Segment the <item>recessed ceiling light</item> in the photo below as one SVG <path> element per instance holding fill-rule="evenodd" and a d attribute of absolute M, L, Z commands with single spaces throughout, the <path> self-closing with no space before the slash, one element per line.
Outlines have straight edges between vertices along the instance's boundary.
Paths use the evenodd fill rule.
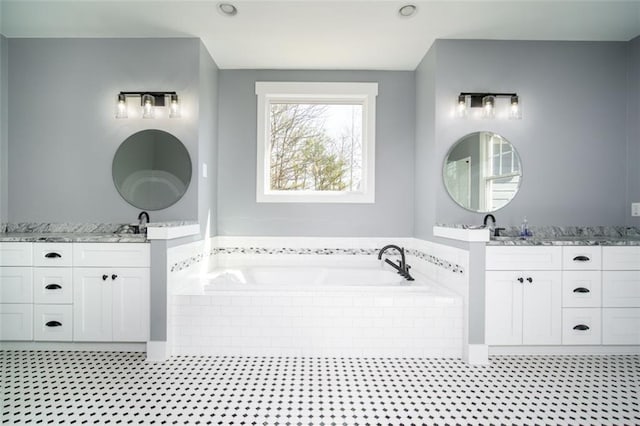
<path fill-rule="evenodd" d="M 229 3 L 220 3 L 219 2 L 218 7 L 219 12 L 226 16 L 234 16 L 238 13 L 237 9 L 233 4 Z"/>
<path fill-rule="evenodd" d="M 417 6 L 416 6 L 412 4 L 408 4 L 403 6 L 398 10 L 398 13 L 401 17 L 406 18 L 413 16 L 417 11 Z"/>

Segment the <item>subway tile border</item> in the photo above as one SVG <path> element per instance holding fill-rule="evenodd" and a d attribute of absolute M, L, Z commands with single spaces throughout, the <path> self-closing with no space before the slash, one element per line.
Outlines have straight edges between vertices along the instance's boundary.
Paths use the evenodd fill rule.
<path fill-rule="evenodd" d="M 209 257 L 217 255 L 312 255 L 369 256 L 373 256 L 377 254 L 380 249 L 346 248 L 276 248 L 254 247 L 222 247 L 211 249 L 208 254 Z M 414 249 L 407 249 L 405 253 L 409 256 L 414 256 L 422 260 L 454 273 L 464 274 L 464 270 L 463 266 L 424 252 Z M 191 267 L 203 261 L 205 257 L 205 253 L 199 253 L 183 260 L 173 263 L 170 268 L 170 272 L 178 272 Z"/>

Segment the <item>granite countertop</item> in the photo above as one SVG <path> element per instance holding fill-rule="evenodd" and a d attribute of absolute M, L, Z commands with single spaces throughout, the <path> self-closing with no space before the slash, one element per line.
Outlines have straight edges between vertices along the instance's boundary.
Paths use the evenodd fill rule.
<path fill-rule="evenodd" d="M 32 232 L 7 232 L 5 233 L 0 233 L 0 242 L 85 242 L 108 243 L 141 243 L 147 241 L 145 234 L 122 233 L 102 233 L 90 232 L 86 233 L 76 232 L 44 233 Z"/>
<path fill-rule="evenodd" d="M 488 229 L 483 226 L 455 224 L 457 225 L 439 225 L 446 227 L 457 229 L 480 230 L 490 230 L 490 240 L 485 243 L 489 246 L 589 246 L 595 245 L 608 246 L 640 246 L 640 227 L 624 226 L 534 226 L 529 228 L 533 235 L 529 237 L 519 237 L 520 228 L 516 226 L 500 226 L 502 237 L 493 237 L 493 228 Z"/>
<path fill-rule="evenodd" d="M 640 238 L 636 237 L 592 236 L 557 236 L 537 237 L 533 236 L 524 238 L 520 237 L 492 237 L 486 244 L 489 246 L 593 246 L 597 245 L 602 246 L 640 246 Z"/>

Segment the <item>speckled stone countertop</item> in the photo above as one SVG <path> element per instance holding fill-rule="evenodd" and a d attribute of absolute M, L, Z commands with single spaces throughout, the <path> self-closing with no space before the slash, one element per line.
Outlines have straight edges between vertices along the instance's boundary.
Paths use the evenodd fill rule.
<path fill-rule="evenodd" d="M 145 233 L 135 234 L 132 226 L 128 224 L 72 224 L 64 223 L 60 224 L 46 223 L 13 223 L 1 225 L 0 242 L 77 242 L 132 243 L 147 242 Z"/>
<path fill-rule="evenodd" d="M 502 226 L 498 223 L 497 227 L 503 228 L 501 232 L 502 237 L 493 237 L 493 228 L 490 228 L 491 239 L 486 244 L 490 246 L 543 246 L 576 245 L 640 246 L 640 228 L 636 227 L 614 226 L 592 226 L 588 227 L 566 226 L 546 226 L 530 227 L 531 236 L 525 238 L 519 237 L 520 227 L 508 226 Z M 482 229 L 482 226 L 456 225 L 440 225 L 443 226 L 466 229 Z"/>
<path fill-rule="evenodd" d="M 145 234 L 135 234 L 95 233 L 22 233 L 15 232 L 13 233 L 0 233 L 0 242 L 85 242 L 108 243 L 139 243 L 147 241 Z"/>

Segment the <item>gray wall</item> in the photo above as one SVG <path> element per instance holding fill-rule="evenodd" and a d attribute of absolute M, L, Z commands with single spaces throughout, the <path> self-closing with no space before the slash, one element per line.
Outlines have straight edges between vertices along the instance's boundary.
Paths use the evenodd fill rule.
<path fill-rule="evenodd" d="M 110 222 L 123 223 L 135 221 L 139 210 L 128 204 L 120 197 L 113 184 L 111 176 L 112 158 L 119 144 L 130 135 L 145 128 L 157 128 L 173 134 L 185 144 L 196 165 L 198 156 L 198 104 L 200 43 L 198 39 L 9 39 L 9 99 L 8 120 L 11 124 L 8 135 L 9 165 L 8 220 L 12 222 Z M 174 90 L 179 93 L 183 110 L 183 119 L 158 118 L 153 120 L 133 118 L 119 120 L 114 117 L 116 96 L 119 91 L 139 91 L 144 90 Z M 198 219 L 198 190 L 197 167 L 194 168 L 192 183 L 184 197 L 173 206 L 150 214 L 152 221 L 179 219 Z"/>
<path fill-rule="evenodd" d="M 8 43 L 6 38 L 0 34 L 0 223 L 7 221 L 8 213 L 8 204 L 7 200 L 8 188 L 8 149 L 7 145 L 8 137 L 8 129 L 7 112 L 8 104 L 7 100 L 8 96 Z"/>
<path fill-rule="evenodd" d="M 629 42 L 628 89 L 628 106 L 627 125 L 628 129 L 627 164 L 627 185 L 628 185 L 625 211 L 627 219 L 627 225 L 632 226 L 640 226 L 640 217 L 630 217 L 630 204 L 633 202 L 640 202 L 640 95 L 640 36 Z"/>
<path fill-rule="evenodd" d="M 206 237 L 216 235 L 217 231 L 216 221 L 217 217 L 217 187 L 216 182 L 217 178 L 218 120 L 218 67 L 202 43 L 200 41 L 200 66 L 199 70 L 200 82 L 199 97 L 200 101 L 199 110 L 199 164 L 193 165 L 198 170 L 197 174 L 199 182 L 198 197 L 198 220 L 201 226 L 201 234 Z M 203 163 L 207 166 L 207 177 L 203 178 Z"/>
<path fill-rule="evenodd" d="M 407 237 L 413 234 L 413 188 L 414 122 L 415 89 L 413 72 L 333 71 L 282 71 L 222 70 L 219 74 L 219 112 L 218 235 L 264 235 L 358 237 L 392 236 Z M 256 203 L 256 104 L 255 81 L 345 81 L 378 82 L 376 137 L 376 204 L 326 204 Z"/>
<path fill-rule="evenodd" d="M 436 67 L 438 44 L 436 43 L 428 51 L 415 71 L 416 99 L 415 113 L 416 117 L 415 154 L 414 159 L 415 163 L 414 202 L 415 207 L 414 226 L 414 236 L 425 239 L 432 235 L 432 228 L 436 221 L 436 188 L 443 181 L 435 179 L 441 161 L 445 161 L 436 156 L 435 126 L 436 114 L 435 92 L 436 88 Z"/>
<path fill-rule="evenodd" d="M 518 225 L 525 215 L 531 225 L 619 225 L 625 223 L 627 209 L 625 196 L 627 125 L 621 102 L 627 98 L 627 42 L 549 42 L 438 40 L 432 48 L 437 55 L 435 66 L 435 123 L 433 128 L 418 132 L 417 148 L 427 145 L 429 154 L 435 155 L 437 161 L 417 151 L 417 164 L 430 164 L 426 186 L 435 184 L 435 222 L 480 224 L 483 214 L 469 212 L 456 205 L 446 193 L 441 176 L 442 162 L 450 146 L 464 134 L 481 130 L 494 131 L 506 137 L 520 153 L 523 165 L 523 178 L 520 192 L 511 203 L 495 214 L 499 225 Z M 523 99 L 523 120 L 499 120 L 457 119 L 451 114 L 460 91 L 516 91 Z M 430 77 L 427 73 L 429 53 L 417 71 L 417 86 L 429 84 Z M 423 238 L 430 237 L 431 229 L 416 228 L 416 236 Z M 416 216 L 416 223 L 423 219 Z"/>

